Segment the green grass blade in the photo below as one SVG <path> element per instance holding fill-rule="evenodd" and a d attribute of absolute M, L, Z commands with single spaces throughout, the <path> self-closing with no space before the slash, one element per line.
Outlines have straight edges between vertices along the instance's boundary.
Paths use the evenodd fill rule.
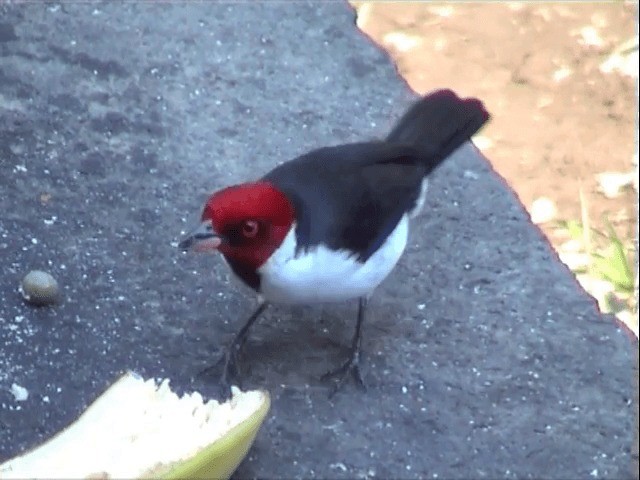
<path fill-rule="evenodd" d="M 605 219 L 606 224 L 609 231 L 609 245 L 604 255 L 596 254 L 592 256 L 596 269 L 604 278 L 612 283 L 619 289 L 627 293 L 631 293 L 634 288 L 634 278 L 632 270 L 629 264 L 624 246 L 609 221 Z"/>

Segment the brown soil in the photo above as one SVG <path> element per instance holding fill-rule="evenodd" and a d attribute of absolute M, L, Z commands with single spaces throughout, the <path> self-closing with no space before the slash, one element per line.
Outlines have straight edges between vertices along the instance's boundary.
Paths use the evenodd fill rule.
<path fill-rule="evenodd" d="M 558 211 L 556 220 L 581 219 L 580 187 L 584 193 L 592 225 L 605 232 L 603 216 L 608 215 L 620 236 L 633 244 L 637 214 L 635 193 L 631 187 L 612 200 L 598 192 L 596 174 L 607 171 L 630 172 L 636 147 L 636 79 L 616 73 L 602 74 L 598 67 L 618 45 L 634 37 L 638 4 L 617 3 L 453 3 L 445 4 L 352 2 L 358 12 L 358 26 L 377 43 L 389 50 L 401 74 L 416 92 L 425 93 L 438 87 L 449 87 L 464 95 L 478 97 L 485 102 L 494 118 L 481 134 L 488 140 L 478 144 L 497 170 L 508 182 L 528 209 L 537 198 L 544 196 L 554 201 Z M 568 238 L 551 222 L 539 225 L 555 246 Z M 602 40 L 601 45 L 588 45 L 582 39 L 580 30 L 590 26 Z M 393 38 L 405 34 L 414 45 L 406 50 Z M 567 75 L 561 79 L 553 79 L 563 70 Z"/>
<path fill-rule="evenodd" d="M 633 158 L 637 151 L 637 69 L 635 78 L 616 73 L 603 74 L 598 67 L 619 46 L 636 35 L 637 2 L 589 3 L 453 3 L 445 4 L 352 2 L 358 13 L 358 26 L 377 43 L 390 52 L 400 73 L 417 93 L 425 93 L 436 88 L 449 87 L 464 95 L 482 98 L 494 118 L 482 133 L 486 141 L 477 143 L 499 174 L 504 177 L 528 209 L 538 197 L 547 197 L 556 204 L 558 220 L 581 219 L 580 189 L 584 194 L 591 224 L 600 231 L 607 231 L 602 217 L 607 216 L 627 245 L 634 245 L 637 231 L 637 192 L 626 188 L 617 198 L 609 199 L 600 193 L 596 175 L 605 171 L 628 172 L 634 171 Z M 558 250 L 568 236 L 553 221 L 539 225 L 554 247 Z M 638 478 L 638 431 L 636 427 L 633 449 L 633 478 Z M 602 41 L 584 42 L 593 31 Z M 637 330 L 637 314 L 631 320 Z M 637 368 L 633 375 L 637 383 Z"/>

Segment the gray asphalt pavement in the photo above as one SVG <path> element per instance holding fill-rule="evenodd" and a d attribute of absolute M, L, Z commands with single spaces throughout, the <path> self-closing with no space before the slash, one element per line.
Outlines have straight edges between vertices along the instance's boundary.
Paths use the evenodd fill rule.
<path fill-rule="evenodd" d="M 198 217 L 205 197 L 215 189 L 261 175 L 277 164 L 315 147 L 382 136 L 413 98 L 386 55 L 356 30 L 352 10 L 344 3 L 133 3 L 5 3 L 0 4 L 0 441 L 0 462 L 40 442 L 71 422 L 123 369 L 134 369 L 147 376 L 168 377 L 179 390 L 196 388 L 212 396 L 217 386 L 192 376 L 212 362 L 254 306 L 252 297 L 232 280 L 218 257 L 183 256 L 174 244 Z M 371 314 L 364 332 L 366 394 L 351 384 L 330 401 L 319 375 L 343 360 L 355 322 L 356 302 L 326 306 L 270 309 L 252 333 L 245 358 L 245 387 L 269 389 L 273 398 L 272 413 L 236 478 L 629 478 L 634 419 L 632 370 L 638 344 L 608 316 L 603 316 L 559 261 L 511 191 L 470 144 L 454 154 L 433 177 L 425 214 L 414 221 L 406 254 L 371 302 Z M 63 287 L 63 302 L 52 308 L 32 308 L 23 302 L 16 288 L 24 273 L 35 268 L 51 271 Z M 10 391 L 13 382 L 29 390 L 28 400 L 18 403 Z"/>

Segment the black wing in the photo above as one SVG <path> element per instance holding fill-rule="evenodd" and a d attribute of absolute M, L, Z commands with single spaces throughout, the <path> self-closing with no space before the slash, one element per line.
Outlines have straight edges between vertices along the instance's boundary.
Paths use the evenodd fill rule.
<path fill-rule="evenodd" d="M 441 90 L 418 100 L 399 121 L 385 141 L 358 143 L 318 149 L 275 168 L 263 178 L 275 185 L 290 198 L 296 211 L 297 221 L 296 234 L 299 248 L 305 249 L 322 243 L 333 249 L 348 249 L 356 253 L 360 261 L 366 261 L 380 246 L 396 226 L 404 214 L 416 206 L 423 178 L 430 173 L 450 154 L 479 130 L 489 117 L 481 102 L 474 99 L 461 99 L 449 90 Z"/>
<path fill-rule="evenodd" d="M 395 227 L 404 213 L 411 209 L 416 203 L 425 169 L 417 160 L 415 151 L 409 148 L 374 142 L 329 147 L 314 151 L 276 168 L 264 177 L 282 191 L 292 202 L 296 211 L 297 223 L 296 235 L 299 248 L 305 249 L 322 243 L 332 249 L 348 249 L 356 253 L 360 261 L 365 261 L 373 254 Z"/>

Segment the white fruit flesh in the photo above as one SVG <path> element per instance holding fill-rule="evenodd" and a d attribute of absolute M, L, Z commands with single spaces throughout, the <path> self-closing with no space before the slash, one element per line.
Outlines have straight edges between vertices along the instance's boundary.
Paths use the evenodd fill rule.
<path fill-rule="evenodd" d="M 192 458 L 198 451 L 222 437 L 233 428 L 248 418 L 268 400 L 266 392 L 257 391 L 241 392 L 234 386 L 232 399 L 222 404 L 215 401 L 204 402 L 200 393 L 186 394 L 181 398 L 171 391 L 167 379 L 158 386 L 154 380 L 145 380 L 129 372 L 115 383 L 86 410 L 77 421 L 41 446 L 0 466 L 0 479 L 49 478 L 137 478 L 161 464 L 166 465 Z"/>

